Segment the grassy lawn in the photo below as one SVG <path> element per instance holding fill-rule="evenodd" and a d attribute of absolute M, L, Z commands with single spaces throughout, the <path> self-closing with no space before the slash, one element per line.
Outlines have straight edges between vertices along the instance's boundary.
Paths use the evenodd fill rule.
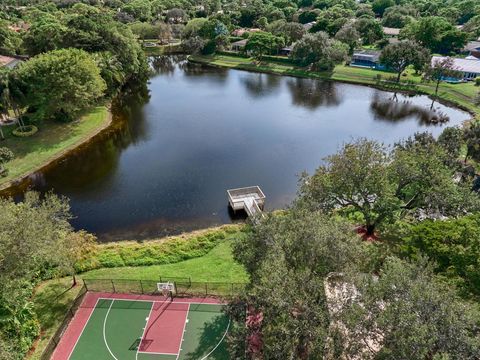
<path fill-rule="evenodd" d="M 388 79 L 396 75 L 394 73 L 362 68 L 339 65 L 331 72 L 313 72 L 293 65 L 271 61 L 263 61 L 259 64 L 254 62 L 252 58 L 224 55 L 212 55 L 208 56 L 194 55 L 189 56 L 190 61 L 218 66 L 244 70 L 302 77 L 325 79 L 330 79 L 338 81 L 353 83 L 373 85 L 377 85 L 376 75 L 381 75 L 383 80 Z M 470 111 L 480 118 L 480 108 L 474 105 L 474 100 L 480 89 L 472 82 L 455 84 L 441 83 L 439 90 L 439 97 L 446 101 L 454 103 Z M 415 74 L 413 70 L 407 70 L 406 76 L 402 76 L 402 81 L 409 81 L 413 82 L 418 92 L 433 95 L 435 91 L 435 84 L 431 82 L 427 83 L 423 83 L 420 75 Z"/>
<path fill-rule="evenodd" d="M 107 109 L 103 106 L 98 106 L 83 116 L 80 120 L 69 123 L 47 122 L 39 125 L 39 132 L 33 136 L 24 138 L 14 137 L 11 133 L 16 126 L 3 127 L 6 138 L 6 140 L 0 143 L 0 146 L 5 146 L 11 149 L 15 155 L 14 159 L 5 166 L 9 169 L 9 173 L 7 177 L 0 178 L 0 190 L 8 187 L 9 183 L 33 172 L 60 156 L 69 150 L 77 146 L 108 125 L 110 121 L 110 117 Z"/>
<path fill-rule="evenodd" d="M 175 263 L 160 265 L 129 267 L 105 268 L 95 270 L 84 273 L 78 277 L 81 284 L 81 278 L 139 279 L 152 280 L 158 279 L 160 275 L 176 277 L 190 277 L 193 282 L 248 282 L 248 276 L 242 266 L 233 260 L 231 248 L 232 240 L 246 234 L 240 231 L 232 231 L 209 252 L 205 255 L 195 258 Z M 71 288 L 72 278 L 68 277 L 44 282 L 37 287 L 33 299 L 36 312 L 39 318 L 42 331 L 41 336 L 34 348 L 27 357 L 27 359 L 40 359 L 41 354 L 63 319 L 79 291 L 81 286 Z"/>
<path fill-rule="evenodd" d="M 82 274 L 82 278 L 111 279 L 133 279 L 148 280 L 157 279 L 161 276 L 184 277 L 190 277 L 193 282 L 247 282 L 248 278 L 246 273 L 242 266 L 233 260 L 231 249 L 231 242 L 228 237 L 227 240 L 221 242 L 204 256 L 199 257 L 176 263 L 170 264 L 133 267 L 127 267 L 105 268 L 94 270 Z"/>

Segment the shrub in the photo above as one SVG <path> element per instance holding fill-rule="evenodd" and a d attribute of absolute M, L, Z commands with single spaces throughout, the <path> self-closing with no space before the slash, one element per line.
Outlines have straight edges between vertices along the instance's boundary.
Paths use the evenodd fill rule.
<path fill-rule="evenodd" d="M 477 77 L 475 80 L 475 84 L 476 86 L 480 86 L 480 77 Z"/>
<path fill-rule="evenodd" d="M 14 136 L 21 137 L 27 137 L 32 136 L 38 132 L 38 128 L 34 125 L 26 125 L 28 126 L 20 127 L 12 131 L 12 133 Z"/>
<path fill-rule="evenodd" d="M 238 227 L 227 228 L 224 230 L 215 230 L 192 237 L 188 238 L 173 238 L 168 240 L 148 241 L 141 243 L 131 242 L 116 244 L 99 245 L 96 252 L 90 257 L 81 261 L 75 265 L 75 269 L 79 272 L 83 272 L 104 267 L 143 266 L 175 263 L 186 260 L 206 255 L 212 249 L 222 240 L 226 237 L 226 230 L 229 234 L 233 234 L 239 231 Z"/>

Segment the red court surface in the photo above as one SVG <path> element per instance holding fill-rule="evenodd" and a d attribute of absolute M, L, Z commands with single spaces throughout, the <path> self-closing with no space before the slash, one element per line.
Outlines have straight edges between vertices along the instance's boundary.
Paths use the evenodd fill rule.
<path fill-rule="evenodd" d="M 146 329 L 140 345 L 139 351 L 151 353 L 174 354 L 179 353 L 182 340 L 184 326 L 187 316 L 190 304 L 184 303 L 165 302 L 167 303 L 155 303 L 153 308 L 150 314 Z"/>
<path fill-rule="evenodd" d="M 168 300 L 166 302 L 163 297 L 151 295 L 138 295 L 114 293 L 92 292 L 88 292 L 85 296 L 81 304 L 63 335 L 51 358 L 54 360 L 68 360 L 72 353 L 98 302 L 104 299 L 138 301 L 154 302 L 148 320 L 142 340 L 139 347 L 139 352 L 171 354 L 178 354 L 182 340 L 185 323 L 189 308 L 191 304 L 222 304 L 219 300 L 212 298 L 174 298 L 173 301 Z M 161 316 L 162 321 L 158 321 Z"/>

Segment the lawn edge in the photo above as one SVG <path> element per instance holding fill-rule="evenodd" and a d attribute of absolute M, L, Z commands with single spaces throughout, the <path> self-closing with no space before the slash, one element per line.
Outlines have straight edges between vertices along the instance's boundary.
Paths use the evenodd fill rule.
<path fill-rule="evenodd" d="M 50 157 L 40 165 L 32 168 L 20 175 L 4 183 L 0 183 L 0 192 L 5 191 L 13 187 L 15 187 L 26 181 L 29 176 L 44 169 L 59 160 L 60 160 L 76 149 L 102 133 L 111 126 L 113 119 L 112 113 L 110 105 L 105 105 L 105 113 L 103 121 L 101 125 L 84 134 L 78 141 L 71 145 L 61 149 L 61 150 Z M 82 121 L 81 119 L 88 116 L 88 113 L 82 117 L 77 121 Z"/>

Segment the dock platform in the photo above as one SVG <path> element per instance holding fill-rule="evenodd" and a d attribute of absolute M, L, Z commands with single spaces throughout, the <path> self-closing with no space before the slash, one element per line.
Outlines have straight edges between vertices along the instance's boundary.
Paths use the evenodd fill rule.
<path fill-rule="evenodd" d="M 254 221 L 260 217 L 264 216 L 263 211 L 266 197 L 262 191 L 259 186 L 249 186 L 251 187 L 246 187 L 227 190 L 229 204 L 233 211 L 244 210 L 250 218 L 252 218 Z"/>

